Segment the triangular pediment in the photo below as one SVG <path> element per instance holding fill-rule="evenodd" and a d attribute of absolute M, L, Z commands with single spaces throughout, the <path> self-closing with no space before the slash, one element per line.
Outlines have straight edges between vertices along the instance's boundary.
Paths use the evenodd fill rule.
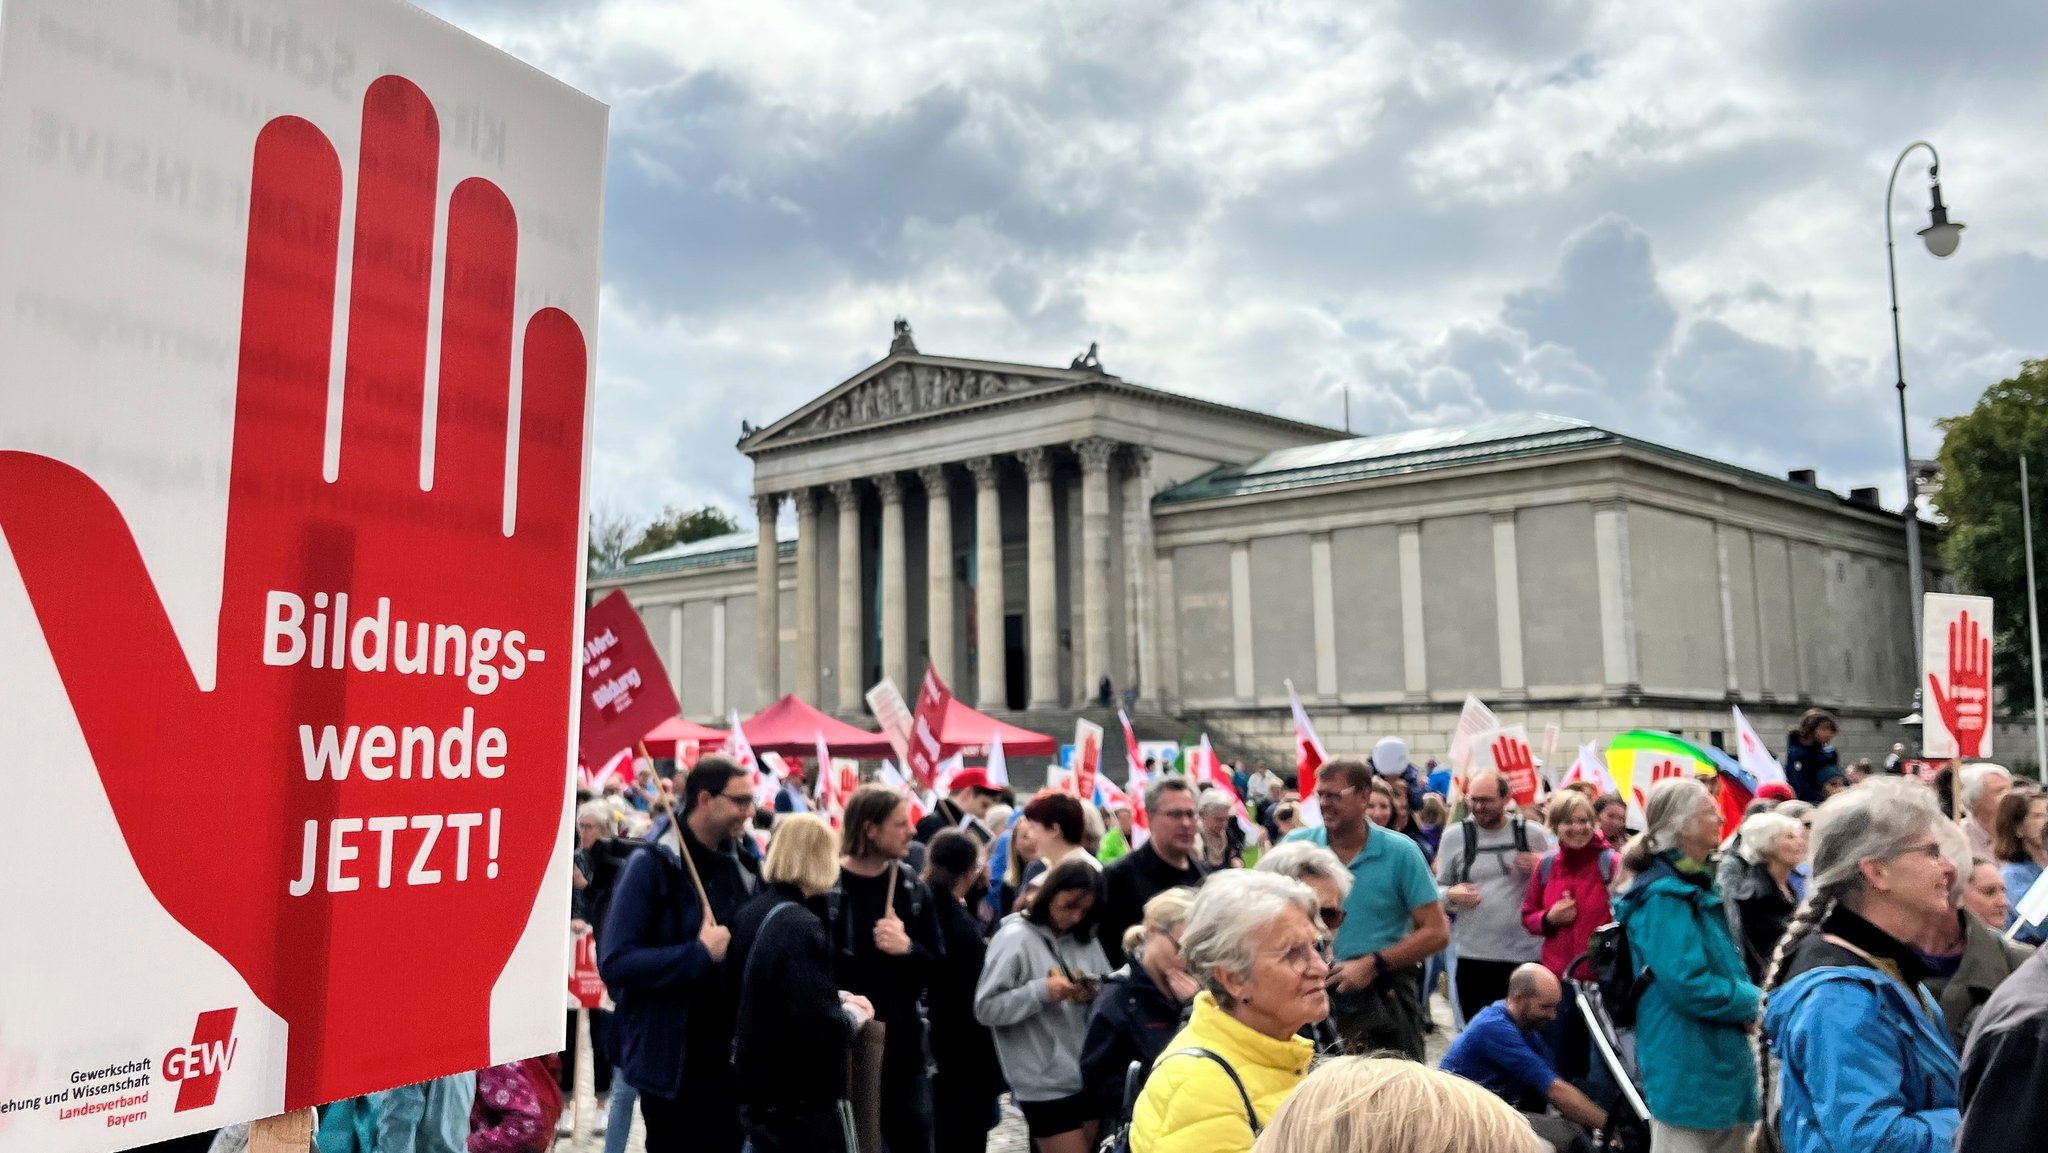
<path fill-rule="evenodd" d="M 1067 369 L 900 353 L 873 364 L 800 409 L 771 424 L 743 435 L 737 447 L 748 454 L 994 404 L 1023 395 L 1094 381 L 1119 380 L 1094 368 Z"/>

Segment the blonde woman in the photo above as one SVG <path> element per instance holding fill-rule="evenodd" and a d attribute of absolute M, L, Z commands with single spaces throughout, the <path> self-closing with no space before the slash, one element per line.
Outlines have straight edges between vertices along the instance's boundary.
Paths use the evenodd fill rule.
<path fill-rule="evenodd" d="M 1321 1063 L 1274 1115 L 1271 1124 L 1254 1146 L 1253 1153 L 1542 1153 L 1544 1147 L 1523 1117 L 1503 1100 L 1477 1084 L 1413 1061 L 1391 1058 L 1340 1057 Z"/>
<path fill-rule="evenodd" d="M 807 1151 L 848 1153 L 844 1138 L 849 1115 L 843 1102 L 847 1051 L 856 1029 L 874 1013 L 868 1000 L 835 989 L 823 898 L 839 881 L 839 836 L 822 818 L 811 814 L 789 814 L 779 826 L 762 869 L 763 888 L 734 917 L 724 973 L 727 994 L 739 1020 L 732 1051 L 740 1089 L 741 1113 L 752 1148 L 760 1153 Z"/>

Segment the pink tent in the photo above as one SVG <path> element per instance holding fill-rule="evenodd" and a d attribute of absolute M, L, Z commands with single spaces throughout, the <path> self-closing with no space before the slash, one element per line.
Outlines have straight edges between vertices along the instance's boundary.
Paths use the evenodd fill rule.
<path fill-rule="evenodd" d="M 700 754 L 720 747 L 728 737 L 728 731 L 696 724 L 679 717 L 666 719 L 642 739 L 653 756 L 675 758 L 679 741 L 698 741 Z"/>
<path fill-rule="evenodd" d="M 821 731 L 833 755 L 860 758 L 879 758 L 894 755 L 893 746 L 882 734 L 861 729 L 840 721 L 814 708 L 793 695 L 788 695 L 745 721 L 741 726 L 748 743 L 757 754 L 772 751 L 784 756 L 809 756 L 815 753 L 817 737 Z"/>
<path fill-rule="evenodd" d="M 969 757 L 986 757 L 996 734 L 1000 733 L 1005 755 L 1050 756 L 1058 752 L 1055 738 L 1001 722 L 953 698 L 941 723 L 940 732 L 942 755 L 950 756 L 956 753 Z"/>

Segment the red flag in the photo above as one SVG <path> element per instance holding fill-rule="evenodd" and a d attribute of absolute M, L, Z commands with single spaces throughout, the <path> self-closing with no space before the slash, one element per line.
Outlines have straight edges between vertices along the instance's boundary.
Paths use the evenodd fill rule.
<path fill-rule="evenodd" d="M 1127 781 L 1132 774 L 1142 774 L 1144 760 L 1130 720 L 1123 709 L 1118 709 L 1118 716 L 1126 739 L 1127 753 Z"/>
<path fill-rule="evenodd" d="M 1319 769 L 1328 759 L 1323 746 L 1290 679 L 1286 683 L 1295 727 L 1295 741 L 1297 753 L 1297 792 L 1305 801 L 1313 795 Z"/>
<path fill-rule="evenodd" d="M 933 667 L 928 667 L 918 694 L 910 739 L 906 753 L 906 766 L 919 787 L 927 791 L 934 788 L 943 751 L 939 736 L 943 721 L 952 699 L 951 691 Z"/>
<path fill-rule="evenodd" d="M 1100 726 L 1084 719 L 1077 719 L 1073 771 L 1069 778 L 1072 794 L 1085 800 L 1093 797 L 1100 764 L 1103 730 Z"/>

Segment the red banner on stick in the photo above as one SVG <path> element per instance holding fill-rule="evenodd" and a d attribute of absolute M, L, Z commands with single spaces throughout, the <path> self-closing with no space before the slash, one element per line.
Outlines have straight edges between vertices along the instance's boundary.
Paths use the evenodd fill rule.
<path fill-rule="evenodd" d="M 571 997 L 584 1008 L 599 1008 L 603 1002 L 605 988 L 597 967 L 594 933 L 585 931 L 575 937 L 571 971 L 568 986 Z"/>
<path fill-rule="evenodd" d="M 934 669 L 928 667 L 919 691 L 906 758 L 907 766 L 919 787 L 928 791 L 933 788 L 939 764 L 943 758 L 940 734 L 944 718 L 952 700 L 950 689 Z"/>
<path fill-rule="evenodd" d="M 622 591 L 615 591 L 586 611 L 582 657 L 580 749 L 585 763 L 600 766 L 622 750 L 631 749 L 653 728 L 680 713 L 680 706 L 641 619 Z"/>

